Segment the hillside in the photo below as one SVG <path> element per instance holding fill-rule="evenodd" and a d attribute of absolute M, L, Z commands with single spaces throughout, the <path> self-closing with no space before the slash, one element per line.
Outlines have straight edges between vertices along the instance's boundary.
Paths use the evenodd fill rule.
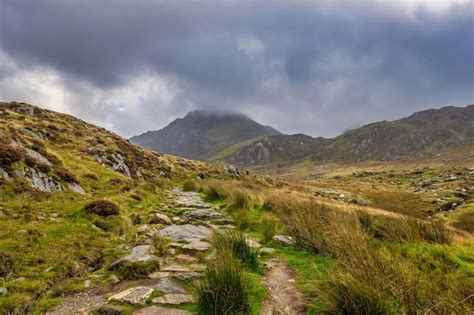
<path fill-rule="evenodd" d="M 206 160 L 219 152 L 232 145 L 243 141 L 264 136 L 279 135 L 278 131 L 270 127 L 261 125 L 247 117 L 241 114 L 233 113 L 220 113 L 201 111 L 191 111 L 183 118 L 178 118 L 162 129 L 155 131 L 149 131 L 141 135 L 133 137 L 130 140 L 134 143 L 146 148 L 165 153 L 201 160 Z"/>
<path fill-rule="evenodd" d="M 0 314 L 42 314 L 65 295 L 75 291 L 75 280 L 103 267 L 105 263 L 115 259 L 124 251 L 116 247 L 118 240 L 129 236 L 133 225 L 142 222 L 163 198 L 166 187 L 184 178 L 194 177 L 199 172 L 213 173 L 215 169 L 209 165 L 145 150 L 104 129 L 87 123 L 71 116 L 57 113 L 22 103 L 0 103 Z M 111 210 L 117 209 L 119 215 L 105 216 L 88 214 L 84 207 L 94 202 L 105 205 Z"/>
<path fill-rule="evenodd" d="M 356 163 L 366 161 L 382 161 L 415 160 L 433 157 L 447 153 L 456 148 L 474 145 L 474 104 L 466 107 L 446 107 L 418 112 L 408 117 L 393 121 L 383 121 L 370 124 L 349 131 L 333 139 L 315 138 L 301 135 L 291 136 L 284 135 L 256 140 L 243 146 L 223 158 L 223 160 L 240 165 L 258 165 L 296 162 L 306 157 L 318 163 Z"/>

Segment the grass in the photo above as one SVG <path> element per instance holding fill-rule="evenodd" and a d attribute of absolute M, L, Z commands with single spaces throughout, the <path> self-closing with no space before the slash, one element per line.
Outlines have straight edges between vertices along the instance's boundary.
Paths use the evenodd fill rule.
<path fill-rule="evenodd" d="M 249 294 L 249 286 L 244 276 L 240 263 L 236 261 L 232 252 L 228 250 L 221 250 L 215 259 L 211 261 L 205 274 L 205 279 L 199 284 L 197 289 L 198 293 L 197 308 L 199 314 L 208 315 L 248 313 L 250 311 Z"/>
<path fill-rule="evenodd" d="M 230 250 L 233 254 L 244 266 L 250 270 L 255 272 L 259 270 L 260 265 L 258 259 L 258 249 L 253 248 L 249 246 L 245 235 L 242 232 L 228 231 L 227 232 L 216 234 L 213 240 L 213 245 L 218 252 L 221 251 Z"/>

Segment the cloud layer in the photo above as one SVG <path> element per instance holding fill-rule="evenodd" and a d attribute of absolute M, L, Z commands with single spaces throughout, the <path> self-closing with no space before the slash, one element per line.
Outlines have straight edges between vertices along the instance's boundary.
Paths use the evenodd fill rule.
<path fill-rule="evenodd" d="M 287 133 L 303 132 L 315 136 L 333 136 L 345 129 L 382 119 L 394 119 L 422 109 L 447 105 L 466 105 L 474 102 L 474 22 L 472 1 L 293 1 L 87 1 L 30 1 L 0 0 L 0 99 L 25 101 L 76 115 L 127 136 L 162 127 L 172 119 L 196 108 L 237 110 Z"/>

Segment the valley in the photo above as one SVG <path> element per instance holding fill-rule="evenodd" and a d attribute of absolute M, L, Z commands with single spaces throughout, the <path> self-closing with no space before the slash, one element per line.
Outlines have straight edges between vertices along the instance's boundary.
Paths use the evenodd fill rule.
<path fill-rule="evenodd" d="M 141 148 L 106 130 L 73 117 L 22 103 L 13 102 L 0 104 L 0 314 L 7 314 L 279 314 L 470 313 L 474 308 L 474 228 L 474 161 L 469 125 L 457 127 L 457 138 L 448 137 L 446 146 L 431 143 L 422 149 L 436 153 L 425 158 L 384 160 L 387 154 L 375 155 L 383 159 L 351 160 L 322 160 L 318 157 L 351 153 L 322 153 L 329 141 L 302 135 L 285 136 L 265 127 L 237 139 L 220 135 L 225 140 L 206 156 L 212 163 L 174 156 Z M 255 141 L 269 150 L 270 155 L 261 155 L 252 149 L 245 149 L 245 163 L 231 166 L 225 157 L 235 155 Z"/>

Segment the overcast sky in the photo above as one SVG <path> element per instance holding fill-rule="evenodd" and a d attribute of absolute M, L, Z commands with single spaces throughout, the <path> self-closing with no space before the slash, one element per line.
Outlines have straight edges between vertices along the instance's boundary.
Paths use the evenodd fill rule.
<path fill-rule="evenodd" d="M 189 110 L 202 108 L 240 111 L 262 123 L 271 125 L 285 133 L 306 133 L 313 136 L 335 136 L 344 130 L 375 121 L 396 119 L 420 110 L 448 105 L 463 106 L 474 103 L 474 1 L 408 0 L 227 1 L 223 0 L 172 1 L 70 0 L 0 0 L 0 100 L 18 100 L 77 116 L 112 130 L 126 137 L 161 128 L 175 118 L 186 114 Z"/>

